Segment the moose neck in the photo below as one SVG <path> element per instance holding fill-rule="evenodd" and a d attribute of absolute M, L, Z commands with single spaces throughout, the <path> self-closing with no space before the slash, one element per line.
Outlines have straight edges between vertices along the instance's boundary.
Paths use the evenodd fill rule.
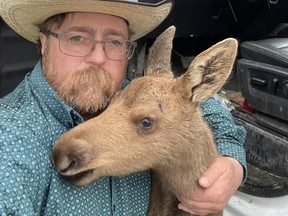
<path fill-rule="evenodd" d="M 185 139 L 174 139 L 174 149 L 173 156 L 163 159 L 159 166 L 158 166 L 153 170 L 153 174 L 160 181 L 162 185 L 165 185 L 166 190 L 170 190 L 174 195 L 179 196 L 184 192 L 199 187 L 197 181 L 198 179 L 213 161 L 218 156 L 216 146 L 210 129 L 204 121 L 200 121 L 196 126 L 193 122 L 189 125 L 190 131 L 185 134 Z"/>

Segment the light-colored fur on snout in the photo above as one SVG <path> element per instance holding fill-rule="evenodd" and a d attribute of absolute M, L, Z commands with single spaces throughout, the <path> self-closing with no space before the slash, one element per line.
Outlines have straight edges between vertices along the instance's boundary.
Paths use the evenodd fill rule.
<path fill-rule="evenodd" d="M 200 108 L 200 103 L 220 90 L 230 75 L 237 52 L 237 40 L 230 38 L 220 42 L 198 55 L 191 63 L 186 73 L 176 79 L 172 74 L 170 60 L 173 40 L 176 28 L 172 26 L 159 36 L 149 51 L 145 76 L 134 80 L 124 89 L 116 93 L 106 110 L 97 117 L 79 125 L 65 134 L 56 142 L 51 158 L 53 163 L 60 174 L 77 185 L 87 184 L 99 177 L 106 176 L 112 176 L 127 175 L 137 171 L 151 170 L 152 180 L 150 202 L 147 215 L 160 216 L 175 216 L 190 215 L 177 208 L 178 201 L 176 197 L 180 197 L 183 193 L 198 187 L 197 180 L 208 167 L 218 156 L 212 132 L 204 120 Z"/>

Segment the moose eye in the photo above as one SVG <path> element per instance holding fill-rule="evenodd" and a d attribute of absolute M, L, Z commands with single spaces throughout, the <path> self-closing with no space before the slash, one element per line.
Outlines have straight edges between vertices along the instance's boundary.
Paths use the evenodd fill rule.
<path fill-rule="evenodd" d="M 141 119 L 139 123 L 139 127 L 140 126 L 145 129 L 150 129 L 153 125 L 153 120 L 150 118 L 146 117 L 142 119 Z"/>

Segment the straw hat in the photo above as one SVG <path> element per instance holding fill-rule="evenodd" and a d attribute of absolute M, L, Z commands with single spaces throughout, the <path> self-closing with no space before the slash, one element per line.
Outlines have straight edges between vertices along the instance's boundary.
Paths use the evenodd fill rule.
<path fill-rule="evenodd" d="M 137 0 L 129 0 L 125 1 L 115 0 L 0 0 L 0 14 L 3 20 L 17 33 L 26 39 L 34 43 L 36 43 L 39 38 L 39 29 L 37 26 L 42 23 L 48 18 L 54 15 L 67 12 L 97 12 L 109 14 L 121 17 L 127 20 L 129 24 L 129 28 L 133 33 L 130 40 L 135 40 L 147 34 L 158 26 L 168 15 L 172 7 L 172 0 L 165 0 L 156 4 L 138 3 Z"/>

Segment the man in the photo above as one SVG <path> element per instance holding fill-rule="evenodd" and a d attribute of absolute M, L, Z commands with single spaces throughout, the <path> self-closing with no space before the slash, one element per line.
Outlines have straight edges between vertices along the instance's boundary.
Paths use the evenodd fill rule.
<path fill-rule="evenodd" d="M 172 6 L 171 1 L 164 1 L 157 5 L 149 5 L 132 2 L 89 0 L 70 1 L 66 0 L 51 1 L 43 0 L 32 1 L 12 0 L 1 0 L 0 8 L 1 17 L 19 34 L 35 44 L 38 40 L 41 57 L 38 63 L 13 92 L 0 100 L 0 179 L 0 214 L 6 215 L 145 215 L 149 201 L 150 181 L 149 172 L 138 173 L 124 177 L 107 177 L 99 179 L 87 186 L 79 187 L 71 185 L 59 176 L 51 164 L 49 158 L 54 142 L 65 132 L 97 114 L 108 102 L 105 92 L 119 89 L 124 78 L 128 60 L 132 56 L 135 45 L 133 41 L 147 34 L 160 24 L 168 14 Z M 243 144 L 245 137 L 244 129 L 235 125 L 230 114 L 221 107 L 215 100 L 211 99 L 203 103 L 204 117 L 213 129 L 217 142 L 219 152 L 224 156 L 216 160 L 199 180 L 202 189 L 195 191 L 187 191 L 186 195 L 179 198 L 179 208 L 194 214 L 205 215 L 211 212 L 217 212 L 224 207 L 230 197 L 237 189 L 242 182 L 246 165 Z M 105 76 L 106 83 L 101 83 L 101 76 Z M 106 85 L 111 81 L 113 85 Z"/>

